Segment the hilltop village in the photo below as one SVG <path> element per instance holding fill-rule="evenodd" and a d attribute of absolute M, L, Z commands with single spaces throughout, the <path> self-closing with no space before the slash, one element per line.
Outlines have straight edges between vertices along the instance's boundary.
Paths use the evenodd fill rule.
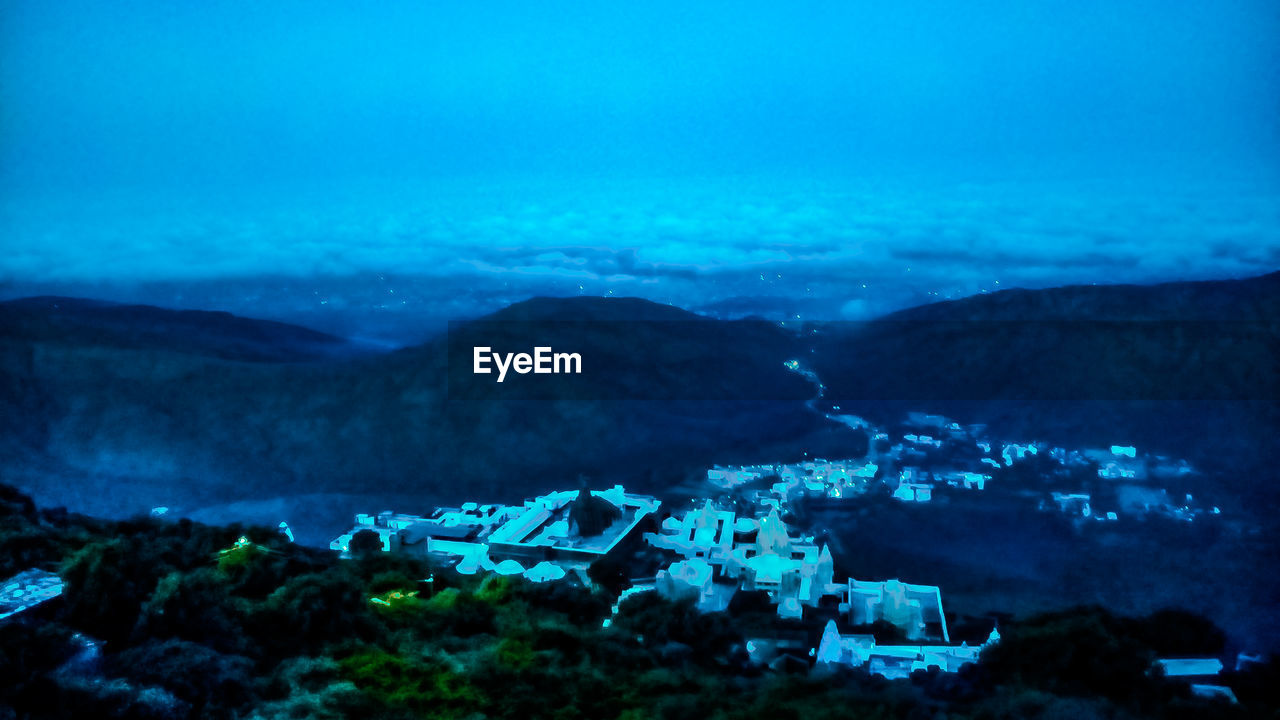
<path fill-rule="evenodd" d="M 671 514 L 662 512 L 661 500 L 632 494 L 617 486 L 603 491 L 553 492 L 516 506 L 464 504 L 461 508 L 440 508 L 427 517 L 397 514 L 358 515 L 353 529 L 333 541 L 332 548 L 349 556 L 360 549 L 431 556 L 463 574 L 489 572 L 543 582 L 565 578 L 591 585 L 590 566 L 625 544 L 637 540 L 660 555 L 653 576 L 631 581 L 618 600 L 640 592 L 655 592 L 670 598 L 691 598 L 703 612 L 724 611 L 741 591 L 765 598 L 780 619 L 799 620 L 813 616 L 829 617 L 825 643 L 840 646 L 840 661 L 890 677 L 907 677 L 913 670 L 937 667 L 949 672 L 975 660 L 983 645 L 951 644 L 939 588 L 890 580 L 835 579 L 832 553 L 809 538 L 792 534 L 776 507 L 761 517 L 741 516 L 706 501 L 702 507 Z M 778 638 L 760 638 L 747 644 L 752 658 L 766 664 L 797 648 L 794 641 L 779 643 Z M 878 646 L 870 627 L 891 626 L 904 643 Z M 868 630 L 839 635 L 836 621 L 849 628 Z M 832 662 L 836 651 L 828 646 L 823 657 Z M 816 658 L 819 649 L 811 646 L 806 655 Z M 993 630 L 987 642 L 998 641 L 998 632 Z"/>
<path fill-rule="evenodd" d="M 366 551 L 423 555 L 461 574 L 494 573 L 539 583 L 564 579 L 590 586 L 599 579 L 592 567 L 613 563 L 624 578 L 614 612 L 626 598 L 643 591 L 690 600 L 703 612 L 723 611 L 745 600 L 764 602 L 780 625 L 823 627 L 820 638 L 800 633 L 764 633 L 747 644 L 752 659 L 764 665 L 792 660 L 859 667 L 889 678 L 908 677 L 914 670 L 936 668 L 948 673 L 976 660 L 982 649 L 1000 640 L 994 624 L 985 640 L 952 643 L 939 587 L 885 579 L 838 578 L 831 549 L 811 532 L 799 532 L 787 522 L 799 502 L 838 502 L 878 492 L 904 503 L 931 503 L 939 492 L 985 493 L 1030 467 L 1038 474 L 1061 475 L 1051 490 L 1024 488 L 1019 492 L 1041 493 L 1040 509 L 1068 514 L 1078 523 L 1114 522 L 1123 514 L 1160 514 L 1186 521 L 1220 509 L 1194 507 L 1191 496 L 1177 504 L 1153 480 L 1187 476 L 1195 471 L 1185 462 L 1141 453 L 1131 446 L 1075 451 L 1040 443 L 993 442 L 985 437 L 983 426 L 964 427 L 942 416 L 911 413 L 892 435 L 850 414 L 828 417 L 865 432 L 872 441 L 865 457 L 854 461 L 816 459 L 770 465 L 715 467 L 706 470 L 700 494 L 677 506 L 615 486 L 606 490 L 557 491 L 514 505 L 466 503 L 419 516 L 387 512 L 357 515 L 355 526 L 330 544 L 345 557 Z M 1083 478 L 1120 487 L 1101 502 L 1088 492 L 1067 486 Z"/>

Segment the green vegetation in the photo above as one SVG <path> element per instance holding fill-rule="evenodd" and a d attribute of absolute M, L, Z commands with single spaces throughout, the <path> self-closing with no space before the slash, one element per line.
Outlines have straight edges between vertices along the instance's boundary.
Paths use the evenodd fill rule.
<path fill-rule="evenodd" d="M 1169 612 L 1128 620 L 1093 607 L 1002 624 L 1003 641 L 957 674 L 918 673 L 907 681 L 887 681 L 850 668 L 788 675 L 749 664 L 741 616 L 705 613 L 647 592 L 626 600 L 609 628 L 602 627 L 614 596 L 561 582 L 540 585 L 498 576 L 468 578 L 413 559 L 374 553 L 351 561 L 288 543 L 272 530 L 150 520 L 111 522 L 37 509 L 21 495 L 0 485 L 0 563 L 8 573 L 32 565 L 60 571 L 66 582 L 64 599 L 0 630 L 0 717 L 229 718 L 690 718 L 1004 718 L 1273 717 L 1279 705 L 1276 662 L 1226 677 L 1243 701 L 1237 707 L 1193 698 L 1185 684 L 1166 680 L 1149 668 L 1156 655 L 1220 652 L 1223 635 L 1201 617 Z M 85 637 L 100 640 L 98 656 L 85 651 Z"/>

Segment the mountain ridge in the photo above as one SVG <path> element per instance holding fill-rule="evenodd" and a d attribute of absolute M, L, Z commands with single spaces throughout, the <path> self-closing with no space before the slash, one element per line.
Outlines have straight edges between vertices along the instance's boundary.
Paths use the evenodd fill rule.
<path fill-rule="evenodd" d="M 1151 320 L 1209 321 L 1239 320 L 1242 301 L 1250 319 L 1274 319 L 1280 315 L 1280 271 L 1240 279 L 1177 281 L 1147 285 L 1135 284 L 1068 285 L 1050 288 L 1012 288 L 904 308 L 868 320 L 850 321 L 852 325 L 889 321 L 983 320 L 987 321 L 1076 320 L 1146 321 Z M 86 314 L 117 322 L 135 314 L 134 320 L 155 322 L 159 317 L 173 325 L 198 326 L 201 319 L 214 321 L 208 324 L 262 334 L 273 329 L 319 344 L 348 345 L 352 340 L 296 324 L 218 311 L 168 308 L 152 305 L 60 296 L 35 296 L 0 301 L 0 337 L 15 333 L 14 311 L 48 310 L 61 304 L 76 314 L 82 325 L 88 325 Z M 478 317 L 454 320 L 454 327 L 480 322 L 580 321 L 664 322 L 669 321 L 715 321 L 721 319 L 639 297 L 535 296 Z M 1212 299 L 1212 304 L 1190 302 L 1188 297 L 1171 303 L 1153 303 L 1163 295 L 1187 296 L 1200 291 L 1199 299 Z M 429 346 L 432 338 L 400 349 Z M 835 321 L 817 321 L 814 325 L 827 326 L 842 324 Z M 749 316 L 741 319 L 765 323 L 763 319 Z M 1089 302 L 1102 305 L 1097 309 L 1088 307 Z M 31 329 L 18 327 L 18 334 Z M 112 313 L 125 316 L 113 320 Z"/>
<path fill-rule="evenodd" d="M 0 462 L 24 489 L 93 494 L 109 487 L 137 509 L 145 502 L 183 506 L 185 492 L 206 502 L 274 493 L 365 491 L 426 494 L 444 500 L 483 496 L 513 501 L 584 475 L 656 492 L 681 484 L 714 463 L 792 460 L 804 455 L 857 455 L 860 439 L 804 407 L 815 389 L 782 363 L 796 357 L 813 366 L 827 387 L 826 401 L 881 423 L 897 422 L 906 410 L 940 411 L 966 423 L 987 423 L 1007 437 L 1097 443 L 1122 439 L 1158 449 L 1207 448 L 1200 454 L 1261 472 L 1274 445 L 1276 332 L 1270 312 L 1279 275 L 1254 279 L 1115 290 L 1017 291 L 929 306 L 869 322 L 806 326 L 805 334 L 761 320 L 719 320 L 635 298 L 535 298 L 472 321 L 455 323 L 449 334 L 393 352 L 298 355 L 271 349 L 269 340 L 280 336 L 287 351 L 298 337 L 331 349 L 330 336 L 263 323 L 255 332 L 195 334 L 204 344 L 152 332 L 130 347 L 127 334 L 78 331 L 65 336 L 18 303 L 0 303 Z M 1235 295 L 1250 309 L 1238 323 L 1158 323 L 1153 335 L 1142 323 L 1018 321 L 1006 306 L 1109 293 L 1124 298 L 1134 293 L 1152 295 L 1149 307 L 1177 309 L 1208 293 L 1219 309 Z M 501 384 L 470 372 L 470 349 L 479 342 L 526 352 L 538 344 L 583 353 L 584 376 L 522 376 Z M 208 342 L 221 336 L 255 339 L 267 345 L 229 354 Z M 187 322 L 227 323 L 220 313 L 173 315 Z"/>
<path fill-rule="evenodd" d="M 38 296 L 0 302 L 0 337 L 24 338 L 33 341 L 94 343 L 130 349 L 152 348 L 250 362 L 300 362 L 343 358 L 363 351 L 350 340 L 289 323 L 239 316 L 221 311 L 171 309 L 148 305 L 109 302 L 103 300 L 54 296 Z"/>
<path fill-rule="evenodd" d="M 514 501 L 534 490 L 554 489 L 580 474 L 657 490 L 680 481 L 703 465 L 730 459 L 739 453 L 800 452 L 788 443 L 825 431 L 822 420 L 802 406 L 813 388 L 783 368 L 785 335 L 764 325 L 696 321 L 682 310 L 632 300 L 539 301 L 454 328 L 456 338 L 489 337 L 492 344 L 514 343 L 524 350 L 561 336 L 586 358 L 583 377 L 523 376 L 498 386 L 491 377 L 470 375 L 468 363 L 449 363 L 450 336 L 391 352 L 305 363 L 245 362 L 151 346 L 124 347 L 115 341 L 99 344 L 87 333 L 63 343 L 40 332 L 0 332 L 0 463 L 24 487 L 58 504 L 73 504 L 49 494 L 74 494 L 79 487 L 109 488 L 136 509 L 145 504 L 190 507 L 194 495 L 203 503 L 295 492 L 417 492 L 451 502 L 485 496 Z M 713 361 L 723 354 L 712 338 L 738 348 L 743 359 L 732 372 L 718 373 Z M 538 318 L 562 317 L 564 306 L 593 308 L 597 321 L 569 323 Z M 749 382 L 776 389 L 767 401 L 737 398 L 734 391 Z M 668 321 L 624 323 L 606 319 L 633 315 L 636 306 Z M 565 393 L 525 391 L 536 387 L 568 389 Z M 534 381 L 554 380 L 559 386 L 533 385 Z"/>
<path fill-rule="evenodd" d="M 1241 308 L 1250 310 L 1250 319 L 1274 319 L 1280 316 L 1280 271 L 1257 276 L 1224 280 L 1178 281 L 1146 285 L 1132 284 L 1071 285 L 1040 289 L 1012 288 L 916 306 L 889 313 L 875 319 L 896 321 L 925 320 L 1070 320 L 1081 321 L 1104 320 L 1129 322 L 1170 320 L 1189 321 L 1216 321 L 1239 320 Z M 1072 309 L 1075 316 L 1067 316 Z"/>

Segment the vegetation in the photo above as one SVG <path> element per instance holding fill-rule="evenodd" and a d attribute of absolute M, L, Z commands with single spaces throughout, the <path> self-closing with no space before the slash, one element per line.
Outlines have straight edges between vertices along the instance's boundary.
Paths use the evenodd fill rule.
<path fill-rule="evenodd" d="M 471 578 L 433 569 L 420 560 L 371 552 L 351 561 L 288 543 L 273 530 L 148 520 L 108 522 L 38 509 L 18 493 L 0 485 L 0 560 L 6 573 L 32 565 L 59 571 L 67 582 L 63 599 L 3 625 L 0 635 L 0 717 L 239 718 L 654 718 L 1109 717 L 1270 717 L 1279 707 L 1276 662 L 1226 677 L 1243 701 L 1237 706 L 1193 698 L 1185 684 L 1165 680 L 1150 667 L 1157 654 L 1220 652 L 1223 635 L 1204 619 L 1171 611 L 1136 620 L 1116 617 L 1098 607 L 1002 624 L 1003 641 L 958 673 L 917 672 L 909 681 L 887 681 L 850 668 L 787 674 L 750 664 L 745 649 L 743 614 L 705 614 L 647 592 L 628 599 L 606 629 L 613 595 L 564 583 L 534 584 L 497 576 Z"/>

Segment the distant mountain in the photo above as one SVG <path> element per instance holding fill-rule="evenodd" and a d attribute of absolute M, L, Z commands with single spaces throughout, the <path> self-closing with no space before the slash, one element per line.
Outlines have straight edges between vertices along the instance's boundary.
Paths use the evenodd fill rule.
<path fill-rule="evenodd" d="M 628 323 L 651 322 L 687 323 L 708 323 L 707 318 L 673 306 L 661 304 L 638 298 L 622 297 L 616 298 L 568 297 L 538 297 L 513 304 L 475 321 L 461 324 L 512 322 L 611 322 Z"/>
<path fill-rule="evenodd" d="M 109 512 L 163 505 L 181 507 L 303 492 L 418 493 L 444 500 L 487 499 L 514 501 L 537 491 L 574 485 L 581 474 L 598 484 L 616 481 L 655 491 L 678 484 L 707 464 L 743 457 L 799 454 L 810 438 L 825 438 L 831 430 L 803 405 L 814 389 L 782 366 L 796 350 L 794 337 L 767 323 L 717 321 L 636 299 L 533 299 L 467 324 L 425 345 L 385 354 L 356 356 L 311 351 L 345 348 L 340 341 L 307 330 L 218 314 L 101 306 L 50 300 L 0 303 L 0 464 L 13 482 L 50 501 L 75 505 L 79 500 Z M 472 347 L 482 345 L 528 352 L 541 344 L 582 355 L 582 376 L 515 375 L 503 382 L 471 373 Z"/>
<path fill-rule="evenodd" d="M 0 340 L 100 346 L 134 350 L 153 349 L 250 362 L 302 362 L 343 357 L 358 352 L 358 348 L 345 339 L 284 323 L 238 317 L 224 312 L 182 310 L 178 311 L 142 305 L 129 305 L 65 297 L 34 297 L 0 303 Z"/>
<path fill-rule="evenodd" d="M 1195 322 L 1276 322 L 1280 314 L 1280 271 L 1248 279 L 1165 283 L 1152 285 L 1085 285 L 1032 290 L 1012 289 L 910 308 L 884 316 L 884 321 L 944 321 L 1027 322 L 1032 321 Z"/>
<path fill-rule="evenodd" d="M 942 412 L 966 423 L 988 423 L 994 437 L 1077 444 L 1132 444 L 1193 459 L 1202 469 L 1273 485 L 1277 426 L 1277 276 L 1249 280 L 1136 287 L 1106 286 L 1004 292 L 906 310 L 869 323 L 810 325 L 802 335 L 765 321 L 720 321 L 639 299 L 537 298 L 453 327 L 430 343 L 383 354 L 364 353 L 338 338 L 287 325 L 229 316 L 46 298 L 0 303 L 0 477 L 48 502 L 113 514 L 160 505 L 184 508 L 302 493 L 414 494 L 440 501 L 483 499 L 512 501 L 546 489 L 572 487 L 583 474 L 596 485 L 622 481 L 640 491 L 661 492 L 698 476 L 709 464 L 860 454 L 864 441 L 805 408 L 814 387 L 782 365 L 798 357 L 816 369 L 831 403 L 883 423 L 897 422 L 909 409 Z M 475 375 L 474 348 L 530 353 L 538 345 L 582 356 L 582 375 Z"/>
<path fill-rule="evenodd" d="M 1011 290 L 909 309 L 866 323 L 829 324 L 816 327 L 813 366 L 828 387 L 829 401 L 887 420 L 899 418 L 906 407 L 948 413 L 961 421 L 988 423 L 1008 437 L 1097 444 L 1136 443 L 1167 453 L 1195 455 L 1209 467 L 1264 468 L 1267 457 L 1274 457 L 1280 358 L 1280 277 L 1279 273 L 1245 280 L 1179 283 L 1146 286 L 1085 286 L 1038 290 Z"/>

